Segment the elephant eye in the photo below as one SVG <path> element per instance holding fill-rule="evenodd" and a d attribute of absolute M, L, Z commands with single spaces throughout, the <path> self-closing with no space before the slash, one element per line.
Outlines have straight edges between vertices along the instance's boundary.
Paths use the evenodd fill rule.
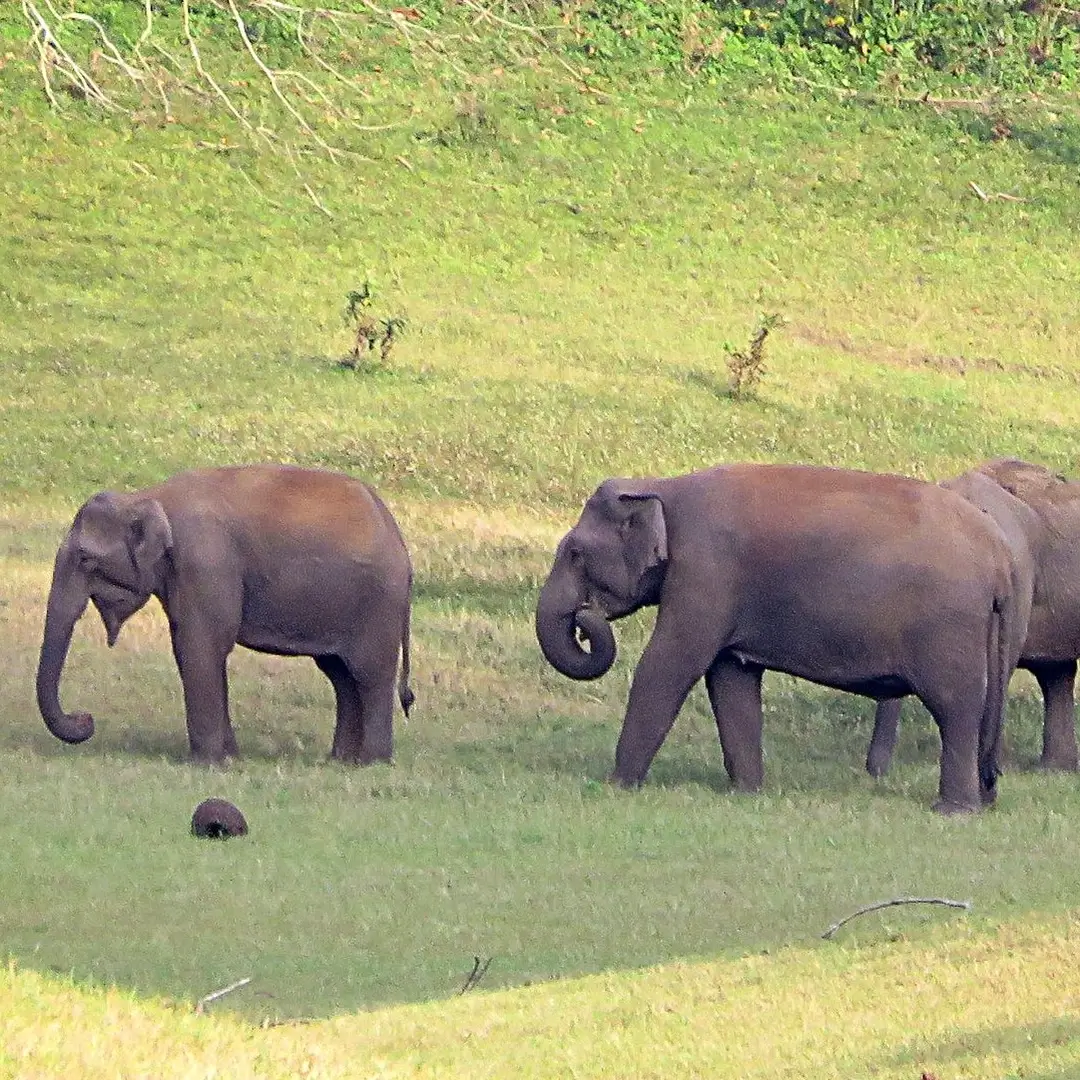
<path fill-rule="evenodd" d="M 97 561 L 96 557 L 84 551 L 79 551 L 77 558 L 79 568 L 86 572 L 94 572 L 97 568 Z"/>

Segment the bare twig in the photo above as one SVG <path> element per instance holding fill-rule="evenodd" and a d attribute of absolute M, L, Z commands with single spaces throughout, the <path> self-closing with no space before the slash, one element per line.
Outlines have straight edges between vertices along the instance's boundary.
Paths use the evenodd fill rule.
<path fill-rule="evenodd" d="M 229 985 L 200 998 L 195 1008 L 196 1014 L 202 1014 L 205 1010 L 206 1006 L 219 999 L 250 983 L 252 981 L 251 977 L 245 977 Z"/>
<path fill-rule="evenodd" d="M 337 155 L 349 152 L 332 146 L 322 139 L 302 115 L 281 91 L 278 81 L 278 73 L 265 64 L 253 46 L 235 0 L 226 0 L 247 51 L 268 81 L 274 94 L 301 127 L 327 154 L 336 163 L 338 159 Z M 315 202 L 326 212 L 324 207 Z"/>
<path fill-rule="evenodd" d="M 317 1018 L 300 1017 L 296 1018 L 280 1018 L 272 1019 L 265 1017 L 260 1024 L 261 1029 L 266 1029 L 278 1027 L 300 1025 L 305 1025 L 319 1022 Z"/>
<path fill-rule="evenodd" d="M 820 936 L 824 939 L 831 939 L 840 928 L 855 918 L 870 912 L 890 907 L 911 904 L 925 904 L 938 905 L 970 911 L 972 906 L 971 901 L 959 901 L 942 898 L 899 897 L 889 900 L 878 902 L 859 909 L 830 927 Z"/>
<path fill-rule="evenodd" d="M 135 83 L 140 83 L 144 77 L 143 73 L 127 63 L 98 20 L 87 14 L 77 11 L 61 13 L 52 5 L 51 0 L 42 0 L 54 19 L 58 22 L 69 21 L 79 21 L 92 25 L 98 33 L 105 52 L 98 54 L 103 58 L 115 64 Z"/>
<path fill-rule="evenodd" d="M 982 202 L 988 202 L 996 199 L 1011 202 L 1023 202 L 1024 198 L 1007 193 L 1000 192 L 989 194 L 982 189 L 973 181 L 969 181 L 969 186 Z"/>
<path fill-rule="evenodd" d="M 459 995 L 463 995 L 470 990 L 476 987 L 485 975 L 492 961 L 492 956 L 482 961 L 480 955 L 474 956 L 474 964 L 472 969 L 464 983 L 459 991 Z"/>
<path fill-rule="evenodd" d="M 187 43 L 198 74 L 214 91 L 237 121 L 251 134 L 256 134 L 256 130 L 247 119 L 243 116 L 227 94 L 204 66 L 190 26 L 190 15 L 189 0 L 182 0 L 183 27 L 185 39 Z M 272 141 L 263 136 L 267 143 L 274 149 Z"/>
<path fill-rule="evenodd" d="M 45 17 L 31 0 L 22 0 L 23 11 L 32 28 L 32 41 L 38 53 L 38 64 L 46 94 L 52 107 L 59 110 L 60 106 L 53 89 L 49 72 L 55 68 L 65 73 L 72 82 L 75 90 L 83 97 L 96 102 L 107 109 L 116 110 L 121 109 L 98 85 L 59 42 Z"/>
<path fill-rule="evenodd" d="M 891 93 L 880 93 L 818 82 L 801 76 L 791 75 L 792 81 L 813 89 L 825 90 L 841 98 L 854 98 L 871 103 L 918 104 L 941 108 L 965 108 L 987 110 L 993 105 L 993 96 L 982 98 L 952 97 L 936 97 L 927 92 L 920 95 L 908 96 Z"/>

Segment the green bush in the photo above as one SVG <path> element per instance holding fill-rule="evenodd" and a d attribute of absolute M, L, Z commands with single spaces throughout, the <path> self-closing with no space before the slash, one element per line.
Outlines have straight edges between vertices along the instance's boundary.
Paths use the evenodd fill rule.
<path fill-rule="evenodd" d="M 1022 0 L 760 0 L 749 5 L 723 0 L 712 0 L 721 24 L 745 37 L 763 39 L 782 47 L 837 50 L 876 70 L 896 60 L 957 76 L 978 75 L 1016 84 L 1047 73 L 1071 80 L 1075 75 L 1079 24 L 1076 14 L 1062 5 Z"/>

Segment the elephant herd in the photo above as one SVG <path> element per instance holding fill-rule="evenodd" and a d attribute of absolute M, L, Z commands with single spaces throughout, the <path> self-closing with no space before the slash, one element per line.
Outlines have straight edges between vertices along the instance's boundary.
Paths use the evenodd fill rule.
<path fill-rule="evenodd" d="M 576 524 L 561 540 L 536 606 L 536 634 L 551 666 L 573 679 L 595 679 L 611 668 L 617 648 L 609 623 L 648 605 L 657 607 L 655 627 L 633 676 L 611 779 L 625 786 L 640 785 L 694 683 L 704 678 L 729 776 L 737 789 L 756 791 L 763 781 L 761 682 L 767 668 L 873 698 L 879 705 L 866 768 L 876 776 L 886 771 L 895 742 L 901 697 L 914 693 L 934 716 L 942 739 L 937 811 L 976 811 L 995 798 L 1006 688 L 1016 666 L 1032 671 L 1045 697 L 1043 766 L 1077 769 L 1072 688 L 1080 649 L 1080 485 L 1026 462 L 1000 458 L 939 485 L 900 476 L 812 466 L 731 464 L 672 478 L 607 480 L 590 496 Z M 194 760 L 214 764 L 238 752 L 228 708 L 227 657 L 236 643 L 265 653 L 311 656 L 333 686 L 337 708 L 331 757 L 359 765 L 391 758 L 394 697 L 408 714 L 412 572 L 408 551 L 391 513 L 370 486 L 341 473 L 265 464 L 192 470 L 135 493 L 100 492 L 81 506 L 56 555 L 37 675 L 37 702 L 49 731 L 68 743 L 82 742 L 94 733 L 93 717 L 61 709 L 58 686 L 76 621 L 93 602 L 112 646 L 126 620 L 155 595 L 166 613 L 182 684 L 190 748 Z"/>

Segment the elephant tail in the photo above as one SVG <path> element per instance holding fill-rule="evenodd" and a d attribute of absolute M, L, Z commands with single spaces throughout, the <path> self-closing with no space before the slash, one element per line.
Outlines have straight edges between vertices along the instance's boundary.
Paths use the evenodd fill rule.
<path fill-rule="evenodd" d="M 401 641 L 401 651 L 402 661 L 398 686 L 398 693 L 400 704 L 407 719 L 410 709 L 416 697 L 409 685 L 410 667 L 410 638 L 411 604 L 406 609 Z"/>
<path fill-rule="evenodd" d="M 1021 637 L 1016 625 L 1017 605 L 1010 589 L 995 591 L 988 628 L 987 671 L 987 689 L 979 741 L 979 764 L 980 784 L 985 802 L 992 802 L 996 794 L 997 777 L 1001 774 L 999 755 L 1002 738 L 1007 687 L 1018 658 L 1018 643 Z"/>

